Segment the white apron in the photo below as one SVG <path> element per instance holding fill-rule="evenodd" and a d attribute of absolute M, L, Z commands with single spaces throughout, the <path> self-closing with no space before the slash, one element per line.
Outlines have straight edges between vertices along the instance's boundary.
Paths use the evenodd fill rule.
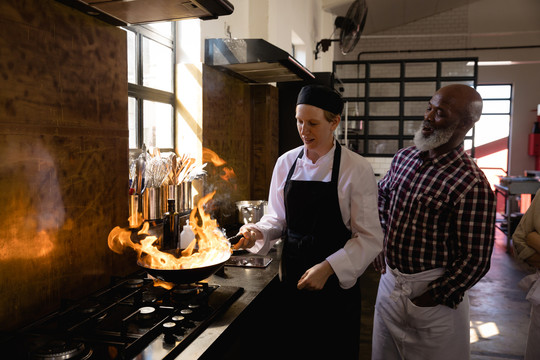
<path fill-rule="evenodd" d="M 525 356 L 525 360 L 535 360 L 540 359 L 540 335 L 540 270 L 537 270 L 535 274 L 528 275 L 520 281 L 519 286 L 528 292 L 526 298 L 531 304 L 531 311 L 530 320 L 527 343 Z"/>
<path fill-rule="evenodd" d="M 444 273 L 444 269 L 440 268 L 414 274 L 403 274 L 396 270 L 392 270 L 387 265 L 386 274 L 381 276 L 376 302 L 374 319 L 372 353 L 372 360 L 431 360 L 435 359 L 440 360 L 464 360 L 469 359 L 470 351 L 469 297 L 465 292 L 463 300 L 456 310 L 440 304 L 434 307 L 419 307 L 413 304 L 410 300 L 424 293 L 429 283 L 438 278 Z"/>

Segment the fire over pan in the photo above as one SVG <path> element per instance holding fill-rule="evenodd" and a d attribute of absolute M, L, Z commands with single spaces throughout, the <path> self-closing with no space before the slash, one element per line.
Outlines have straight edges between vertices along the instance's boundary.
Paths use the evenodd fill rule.
<path fill-rule="evenodd" d="M 230 256 L 222 262 L 202 267 L 186 269 L 159 269 L 151 268 L 139 261 L 136 263 L 141 267 L 145 269 L 151 276 L 160 280 L 177 284 L 189 284 L 203 280 L 211 276 L 223 266 Z M 240 234 L 228 239 L 231 244 L 235 244 L 243 237 Z"/>

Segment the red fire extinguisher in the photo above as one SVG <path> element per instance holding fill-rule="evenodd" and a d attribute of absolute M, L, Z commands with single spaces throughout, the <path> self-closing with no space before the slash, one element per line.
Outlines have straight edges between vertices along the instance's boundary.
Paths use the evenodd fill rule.
<path fill-rule="evenodd" d="M 532 132 L 529 136 L 528 154 L 535 157 L 535 170 L 540 170 L 540 104 L 538 104 L 537 119 L 533 126 Z"/>

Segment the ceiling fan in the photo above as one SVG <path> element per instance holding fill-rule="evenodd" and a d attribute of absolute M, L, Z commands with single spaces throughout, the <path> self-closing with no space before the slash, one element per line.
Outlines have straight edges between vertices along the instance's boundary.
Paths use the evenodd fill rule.
<path fill-rule="evenodd" d="M 337 16 L 334 23 L 335 27 L 333 36 L 337 29 L 340 29 L 340 34 L 338 39 L 322 39 L 317 43 L 315 52 L 315 59 L 317 59 L 320 51 L 326 52 L 332 43 L 338 41 L 342 54 L 345 55 L 354 49 L 358 42 L 366 21 L 367 13 L 367 6 L 365 0 L 355 0 L 347 10 L 346 16 Z"/>

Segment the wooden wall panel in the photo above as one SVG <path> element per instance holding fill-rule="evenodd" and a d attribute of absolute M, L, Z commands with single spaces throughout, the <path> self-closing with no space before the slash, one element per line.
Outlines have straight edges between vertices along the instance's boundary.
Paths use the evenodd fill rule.
<path fill-rule="evenodd" d="M 212 150 L 224 159 L 233 168 L 236 175 L 236 187 L 232 187 L 225 184 L 217 177 L 211 177 L 211 170 L 207 179 L 209 188 L 217 188 L 216 198 L 220 206 L 228 212 L 234 211 L 234 201 L 267 199 L 273 168 L 278 156 L 278 130 L 279 125 L 278 112 L 278 92 L 276 87 L 266 84 L 249 84 L 208 66 L 203 66 L 203 146 Z"/>
<path fill-rule="evenodd" d="M 59 307 L 61 299 L 77 299 L 105 285 L 113 274 L 126 274 L 136 269 L 133 257 L 116 255 L 107 248 L 107 235 L 114 226 L 127 224 L 128 139 L 127 102 L 126 36 L 123 30 L 101 22 L 52 0 L 9 0 L 0 2 L 0 201 L 0 298 L 0 331 L 9 331 Z"/>
<path fill-rule="evenodd" d="M 250 112 L 251 100 L 250 88 L 248 84 L 208 66 L 203 66 L 203 146 L 217 153 L 234 171 L 236 175 L 235 186 L 229 186 L 219 180 L 219 176 L 207 176 L 210 188 L 217 187 L 218 192 L 215 197 L 222 202 L 231 202 L 248 199 L 250 195 L 251 159 L 251 116 Z"/>
<path fill-rule="evenodd" d="M 273 169 L 278 156 L 279 132 L 279 116 L 278 91 L 276 87 L 268 85 L 253 85 L 251 88 L 252 99 L 251 100 L 252 106 L 251 110 L 252 122 L 252 165 L 251 188 L 251 199 L 256 199 L 267 200 Z"/>

